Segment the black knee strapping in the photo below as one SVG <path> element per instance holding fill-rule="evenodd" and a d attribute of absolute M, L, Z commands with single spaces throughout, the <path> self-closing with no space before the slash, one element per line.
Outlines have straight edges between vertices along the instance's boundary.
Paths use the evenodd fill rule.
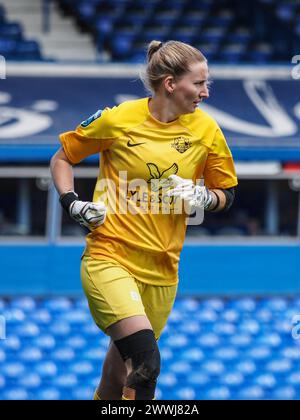
<path fill-rule="evenodd" d="M 149 400 L 154 398 L 156 384 L 157 378 L 160 372 L 160 355 L 153 331 L 148 329 L 145 329 L 137 332 L 120 340 L 116 340 L 114 343 L 118 349 L 124 361 L 131 359 L 132 367 L 132 371 L 128 377 L 127 376 L 126 387 L 136 390 L 136 399 L 145 400 Z"/>

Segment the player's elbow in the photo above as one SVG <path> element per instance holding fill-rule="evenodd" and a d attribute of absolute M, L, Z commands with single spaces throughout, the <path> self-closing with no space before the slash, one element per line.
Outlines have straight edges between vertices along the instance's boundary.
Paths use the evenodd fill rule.
<path fill-rule="evenodd" d="M 72 162 L 70 162 L 63 148 L 61 146 L 61 148 L 57 150 L 57 151 L 52 157 L 50 161 L 50 169 L 53 170 L 53 169 L 56 165 L 58 161 L 62 161 L 67 163 L 71 166 L 73 166 Z"/>

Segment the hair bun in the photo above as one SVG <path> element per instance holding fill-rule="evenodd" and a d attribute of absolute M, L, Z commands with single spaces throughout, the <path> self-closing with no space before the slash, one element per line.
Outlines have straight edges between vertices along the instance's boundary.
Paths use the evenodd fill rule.
<path fill-rule="evenodd" d="M 148 63 L 150 61 L 154 53 L 156 52 L 162 47 L 163 43 L 163 42 L 155 40 L 151 41 L 148 47 L 147 54 Z"/>

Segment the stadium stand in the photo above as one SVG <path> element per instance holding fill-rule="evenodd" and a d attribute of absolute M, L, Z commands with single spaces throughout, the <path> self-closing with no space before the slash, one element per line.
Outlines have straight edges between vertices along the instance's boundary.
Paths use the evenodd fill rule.
<path fill-rule="evenodd" d="M 24 60 L 28 61 L 30 60 L 37 61 L 42 59 L 42 58 L 38 42 L 35 40 L 29 40 L 25 39 L 22 25 L 18 22 L 11 22 L 7 19 L 4 7 L 0 5 L 0 54 L 4 56 L 8 60 L 17 60 L 15 61 Z"/>
<path fill-rule="evenodd" d="M 164 41 L 168 39 L 177 39 L 194 45 L 204 52 L 207 57 L 215 62 L 226 62 L 230 63 L 253 62 L 260 63 L 281 61 L 288 59 L 295 54 L 300 34 L 300 5 L 299 1 L 285 2 L 270 0 L 261 0 L 256 5 L 255 13 L 253 13 L 251 1 L 246 1 L 241 9 L 235 0 L 218 1 L 208 0 L 197 2 L 186 0 L 167 1 L 163 0 L 152 0 L 147 2 L 127 0 L 83 0 L 76 2 L 69 0 L 57 0 L 64 13 L 74 16 L 79 26 L 92 34 L 99 51 L 107 53 L 112 60 L 133 61 L 141 61 L 144 57 L 145 44 L 154 38 Z M 276 31 L 269 30 L 276 25 Z"/>
<path fill-rule="evenodd" d="M 290 333 L 290 316 L 300 309 L 300 298 L 269 297 L 258 299 L 250 298 L 210 299 L 182 298 L 177 299 L 166 330 L 160 341 L 163 369 L 158 385 L 157 398 L 164 399 L 294 399 L 300 396 L 300 341 L 293 340 Z M 103 360 L 109 339 L 101 334 L 92 322 L 85 299 L 53 298 L 35 299 L 31 297 L 16 297 L 8 300 L 0 299 L 1 312 L 7 319 L 9 335 L 0 348 L 0 399 L 90 399 L 99 378 L 97 367 Z"/>

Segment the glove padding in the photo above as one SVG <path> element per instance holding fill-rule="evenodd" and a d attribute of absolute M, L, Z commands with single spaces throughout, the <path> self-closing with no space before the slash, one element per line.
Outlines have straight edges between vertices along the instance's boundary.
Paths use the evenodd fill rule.
<path fill-rule="evenodd" d="M 91 230 L 99 226 L 104 223 L 106 216 L 106 207 L 103 202 L 96 203 L 90 202 L 85 202 L 76 200 L 71 203 L 69 209 L 69 213 L 72 218 L 76 221 L 80 223 L 80 225 L 84 226 Z"/>
<path fill-rule="evenodd" d="M 182 178 L 177 175 L 169 175 L 168 179 L 170 183 L 173 188 L 167 192 L 167 195 L 171 197 L 178 197 L 188 203 L 191 210 L 196 210 L 198 207 L 205 210 L 209 208 L 212 203 L 213 199 L 211 192 L 209 191 L 207 187 L 195 185 L 192 180 Z"/>

